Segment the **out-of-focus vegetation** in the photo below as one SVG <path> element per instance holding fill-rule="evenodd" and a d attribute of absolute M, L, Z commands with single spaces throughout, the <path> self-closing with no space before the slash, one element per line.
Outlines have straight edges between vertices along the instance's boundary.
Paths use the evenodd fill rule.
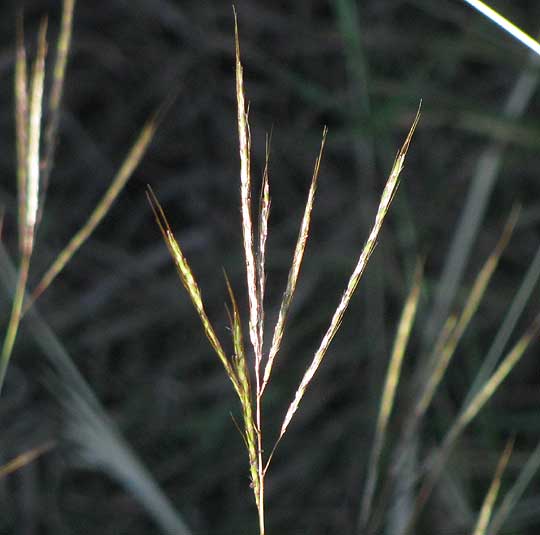
<path fill-rule="evenodd" d="M 537 65 L 526 50 L 460 1 L 325 2 L 297 0 L 293 3 L 237 2 L 246 93 L 250 103 L 253 178 L 257 187 L 265 165 L 265 133 L 272 130 L 270 177 L 272 204 L 268 231 L 266 316 L 270 327 L 277 317 L 323 125 L 329 126 L 310 238 L 281 350 L 265 395 L 266 432 L 277 437 L 285 411 L 317 347 L 367 237 L 396 152 L 422 99 L 422 117 L 403 172 L 401 186 L 350 310 L 273 461 L 265 486 L 268 533 L 401 533 L 418 503 L 419 489 L 433 487 L 413 533 L 473 533 L 489 487 L 495 503 L 492 527 L 503 533 L 536 533 L 540 524 L 539 485 L 534 477 L 539 455 L 537 344 L 521 358 L 522 341 L 539 310 L 537 306 L 540 132 L 538 128 Z M 229 415 L 242 419 L 235 397 L 181 288 L 143 192 L 148 182 L 156 192 L 200 286 L 207 313 L 220 339 L 229 339 L 223 266 L 230 278 L 247 331 L 247 310 L 239 208 L 233 13 L 228 3 L 135 0 L 77 4 L 59 124 L 56 156 L 33 248 L 27 286 L 31 289 L 88 218 L 104 194 L 148 117 L 171 93 L 178 92 L 144 158 L 107 215 L 21 322 L 0 400 L 0 468 L 17 459 L 23 467 L 0 474 L 0 533 L 191 533 L 198 534 L 257 533 L 257 519 L 242 440 Z M 0 8 L 0 75 L 1 201 L 3 209 L 1 269 L 3 288 L 14 288 L 12 264 L 18 265 L 14 78 L 18 5 L 7 3 Z M 381 454 L 371 452 L 382 391 L 397 329 L 419 256 L 425 260 L 422 289 Z M 47 13 L 49 46 L 44 96 L 49 96 L 62 2 L 28 0 L 23 13 L 29 65 L 36 56 L 38 26 Z M 540 9 L 536 2 L 496 2 L 492 5 L 534 36 Z M 430 392 L 448 352 L 431 353 L 441 329 L 456 346 L 440 384 Z M 368 508 L 364 491 L 370 460 L 378 460 L 378 482 Z M 498 387 L 469 426 L 468 422 L 486 384 Z M 11 311 L 11 294 L 3 291 L 2 322 L 7 325 Z M 470 290 L 489 282 L 482 300 L 471 305 Z M 502 230 L 516 200 L 523 206 L 512 235 L 513 216 Z M 459 314 L 466 303 L 479 310 L 471 319 Z M 498 363 L 516 364 L 499 387 L 505 371 Z M 455 312 L 458 328 L 447 327 Z M 514 437 L 512 455 L 504 447 Z"/>

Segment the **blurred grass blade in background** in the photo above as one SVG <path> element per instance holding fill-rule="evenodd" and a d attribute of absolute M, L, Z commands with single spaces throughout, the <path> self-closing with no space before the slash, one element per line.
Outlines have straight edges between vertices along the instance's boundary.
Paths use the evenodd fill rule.
<path fill-rule="evenodd" d="M 54 370 L 55 374 L 53 384 L 49 385 L 64 409 L 63 427 L 76 451 L 79 461 L 84 461 L 86 465 L 102 471 L 117 481 L 122 487 L 135 496 L 165 533 L 172 535 L 190 535 L 190 531 L 152 476 L 124 439 L 113 422 L 109 419 L 93 391 L 80 373 L 64 346 L 40 315 L 35 308 L 31 308 L 26 314 L 26 323 L 30 334 Z M 5 294 L 11 296 L 16 276 L 8 254 L 0 241 L 0 279 Z"/>
<path fill-rule="evenodd" d="M 522 496 L 522 495 L 531 482 L 534 476 L 537 474 L 540 467 L 540 441 L 538 444 L 527 460 L 527 461 L 521 469 L 519 474 L 515 482 L 505 495 L 499 507 L 495 513 L 492 521 L 489 527 L 489 535 L 498 535 L 501 531 L 502 527 L 509 518 L 510 514 Z"/>
<path fill-rule="evenodd" d="M 462 410 L 449 429 L 440 447 L 435 454 L 433 459 L 428 461 L 428 473 L 418 493 L 415 508 L 408 523 L 406 534 L 410 534 L 434 487 L 438 481 L 448 458 L 457 440 L 464 430 L 476 416 L 493 395 L 515 366 L 521 359 L 532 342 L 537 339 L 540 329 L 540 313 L 503 360 L 496 370 L 473 398 Z"/>
<path fill-rule="evenodd" d="M 513 450 L 514 442 L 513 438 L 508 441 L 506 446 L 501 455 L 495 471 L 493 479 L 485 498 L 474 530 L 473 535 L 485 535 L 487 530 L 500 487 L 503 474 L 510 459 Z"/>
<path fill-rule="evenodd" d="M 396 392 L 400 378 L 403 360 L 405 352 L 415 318 L 421 290 L 423 269 L 423 265 L 418 261 L 414 274 L 412 286 L 404 306 L 398 327 L 382 393 L 374 438 L 371 452 L 368 462 L 367 474 L 359 520 L 359 531 L 366 527 L 371 511 L 371 506 L 377 483 L 380 458 L 382 454 L 390 417 L 394 403 Z"/>
<path fill-rule="evenodd" d="M 513 300 L 486 356 L 482 361 L 481 365 L 469 390 L 465 399 L 465 404 L 469 402 L 471 398 L 494 370 L 514 329 L 530 298 L 540 277 L 540 247 L 539 247 L 531 263 Z"/>
<path fill-rule="evenodd" d="M 462 0 L 464 1 L 476 9 L 516 39 L 538 55 L 540 56 L 540 43 L 527 34 L 506 18 L 483 2 L 479 0 Z"/>
<path fill-rule="evenodd" d="M 455 327 L 451 332 L 439 352 L 432 355 L 426 370 L 419 369 L 418 373 L 423 379 L 419 381 L 423 386 L 416 405 L 411 415 L 409 426 L 406 432 L 405 441 L 410 439 L 431 403 L 437 389 L 440 384 L 454 354 L 458 344 L 477 311 L 499 262 L 501 256 L 509 242 L 518 219 L 520 210 L 519 206 L 514 206 L 509 216 L 500 238 L 493 251 L 478 274 Z"/>
<path fill-rule="evenodd" d="M 55 442 L 51 441 L 44 444 L 19 455 L 14 459 L 13 459 L 6 464 L 0 467 L 0 479 L 21 468 L 55 447 Z"/>

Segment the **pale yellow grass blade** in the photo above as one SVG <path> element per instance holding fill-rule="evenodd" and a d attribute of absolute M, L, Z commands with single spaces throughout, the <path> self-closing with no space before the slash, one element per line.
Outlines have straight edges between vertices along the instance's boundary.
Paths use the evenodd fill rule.
<path fill-rule="evenodd" d="M 488 526 L 499 491 L 503 474 L 506 468 L 512 453 L 514 444 L 514 439 L 509 439 L 497 465 L 494 476 L 487 494 L 486 494 L 473 534 L 474 535 L 486 535 Z"/>
<path fill-rule="evenodd" d="M 49 118 L 45 129 L 44 142 L 44 154 L 42 166 L 42 177 L 43 193 L 47 188 L 49 177 L 53 163 L 60 111 L 60 107 L 63 91 L 67 63 L 71 42 L 73 23 L 73 16 L 75 4 L 75 0 L 63 0 L 63 6 L 61 24 L 56 46 L 56 56 L 53 71 L 53 77 L 48 106 Z"/>
<path fill-rule="evenodd" d="M 52 440 L 46 443 L 17 456 L 6 464 L 0 467 L 0 480 L 10 474 L 18 470 L 28 464 L 32 462 L 37 458 L 49 451 L 56 445 Z"/>
<path fill-rule="evenodd" d="M 141 131 L 135 142 L 105 193 L 96 206 L 85 223 L 71 239 L 64 249 L 60 252 L 53 263 L 43 276 L 32 293 L 30 301 L 26 306 L 26 310 L 48 288 L 53 281 L 97 227 L 106 215 L 145 154 L 154 135 L 159 121 L 160 111 L 148 121 Z"/>
<path fill-rule="evenodd" d="M 264 391 L 270 377 L 275 358 L 280 349 L 285 327 L 288 312 L 295 291 L 298 278 L 309 233 L 312 212 L 316 191 L 321 162 L 327 135 L 327 128 L 325 127 L 323 131 L 323 135 L 319 153 L 316 160 L 310 187 L 302 221 L 285 290 L 282 299 L 277 322 L 274 329 L 273 337 L 267 362 L 265 368 L 263 382 L 261 390 Z"/>
<path fill-rule="evenodd" d="M 316 352 L 297 389 L 295 396 L 288 409 L 282 424 L 278 440 L 282 438 L 303 397 L 308 386 L 320 365 L 332 340 L 340 326 L 344 314 L 366 267 L 369 259 L 375 247 L 383 223 L 399 184 L 399 176 L 403 168 L 404 160 L 420 115 L 419 110 L 404 143 L 397 156 L 382 195 L 373 226 L 343 295 L 334 313 L 327 331 L 324 336 L 320 345 Z"/>
<path fill-rule="evenodd" d="M 527 349 L 540 332 L 540 313 L 525 333 L 506 356 L 497 369 L 460 413 L 447 433 L 440 448 L 436 453 L 433 460 L 428 460 L 429 472 L 419 492 L 415 508 L 405 533 L 411 533 L 416 519 L 422 510 L 440 476 L 454 445 L 461 434 L 484 406 L 522 357 Z"/>
<path fill-rule="evenodd" d="M 414 422 L 420 421 L 428 408 L 455 352 L 456 348 L 472 318 L 477 311 L 502 254 L 510 239 L 518 219 L 520 208 L 515 205 L 511 211 L 500 238 L 493 251 L 478 274 L 471 290 L 457 324 L 446 341 L 439 354 L 435 354 L 432 367 L 427 376 L 426 385 L 418 401 L 414 411 Z"/>
<path fill-rule="evenodd" d="M 237 17 L 235 11 L 235 34 L 236 76 L 237 116 L 239 140 L 241 191 L 241 212 L 244 253 L 245 257 L 247 281 L 249 304 L 249 327 L 250 339 L 254 350 L 256 363 L 255 369 L 257 378 L 257 389 L 259 389 L 259 373 L 262 356 L 262 342 L 258 328 L 260 311 L 262 310 L 258 288 L 253 233 L 253 227 L 251 209 L 251 181 L 250 158 L 251 140 L 248 119 L 248 109 L 245 102 L 243 74 L 243 70 L 240 59 L 240 52 Z"/>
<path fill-rule="evenodd" d="M 529 457 L 520 472 L 515 482 L 504 497 L 501 504 L 498 508 L 489 527 L 489 535 L 497 535 L 503 526 L 512 510 L 523 494 L 540 467 L 540 442 Z"/>
<path fill-rule="evenodd" d="M 383 449 L 390 417 L 394 403 L 395 396 L 400 377 L 404 355 L 415 318 L 420 295 L 422 280 L 422 264 L 418 262 L 414 273 L 413 284 L 406 301 L 402 312 L 384 385 L 372 448 L 368 464 L 368 470 L 362 503 L 359 527 L 360 531 L 365 527 L 369 519 L 373 497 L 375 492 L 378 476 L 378 466 Z"/>

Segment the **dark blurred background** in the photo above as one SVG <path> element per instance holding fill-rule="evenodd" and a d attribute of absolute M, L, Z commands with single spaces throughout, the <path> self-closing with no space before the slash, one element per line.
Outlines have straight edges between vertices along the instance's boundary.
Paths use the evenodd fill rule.
<path fill-rule="evenodd" d="M 236 1 L 251 126 L 254 183 L 258 186 L 264 165 L 265 135 L 272 131 L 270 181 L 272 200 L 268 249 L 267 340 L 278 309 L 324 124 L 330 127 L 310 239 L 283 346 L 268 393 L 264 416 L 269 447 L 299 380 L 321 338 L 365 240 L 392 162 L 422 98 L 422 117 L 409 153 L 399 190 L 372 261 L 324 363 L 276 455 L 267 480 L 268 533 L 317 535 L 355 532 L 381 388 L 399 316 L 418 256 L 425 257 L 426 278 L 418 317 L 404 367 L 405 384 L 429 341 L 430 325 L 462 303 L 479 268 L 494 247 L 514 201 L 524 205 L 519 224 L 477 316 L 467 332 L 423 426 L 418 454 L 421 459 L 444 436 L 537 251 L 540 219 L 540 138 L 537 70 L 525 49 L 458 0 L 355 0 Z M 175 87 L 179 92 L 144 160 L 101 225 L 36 305 L 43 319 L 51 327 L 111 419 L 195 535 L 256 534 L 256 517 L 243 442 L 229 415 L 240 418 L 236 396 L 205 337 L 160 236 L 144 193 L 149 183 L 157 194 L 199 281 L 209 313 L 221 338 L 227 340 L 226 289 L 221 269 L 225 268 L 247 316 L 239 211 L 239 171 L 234 70 L 233 15 L 230 2 L 155 0 L 77 2 L 72 49 L 68 68 L 57 154 L 32 264 L 31 287 L 92 210 L 148 116 Z M 0 534 L 150 534 L 163 532 L 111 470 L 84 464 L 66 433 L 65 393 L 27 324 L 19 337 L 0 404 L 0 464 L 52 439 L 56 448 L 0 482 Z M 514 481 L 539 439 L 538 345 L 534 346 L 460 441 L 415 533 L 470 533 L 506 438 L 516 433 L 515 451 L 503 483 L 503 492 Z M 13 98 L 15 24 L 17 8 L 24 6 L 26 41 L 33 52 L 38 22 L 47 13 L 51 52 L 61 13 L 60 0 L 3 1 L 0 8 L 0 201 L 4 211 L 3 241 L 12 255 L 16 252 L 16 197 Z M 540 487 L 533 479 L 505 529 L 505 533 L 539 533 Z M 534 35 L 540 30 L 540 2 L 493 0 L 492 5 Z M 512 339 L 521 334 L 538 310 L 538 291 L 534 289 Z M 390 443 L 408 399 L 407 387 L 400 389 Z M 455 297 L 447 307 L 436 305 L 442 283 Z M 471 232 L 470 247 L 454 240 L 458 229 Z M 7 322 L 10 303 L 2 293 L 2 321 Z M 463 271 L 448 261 L 461 255 Z M 491 161 L 496 173 L 484 177 Z"/>

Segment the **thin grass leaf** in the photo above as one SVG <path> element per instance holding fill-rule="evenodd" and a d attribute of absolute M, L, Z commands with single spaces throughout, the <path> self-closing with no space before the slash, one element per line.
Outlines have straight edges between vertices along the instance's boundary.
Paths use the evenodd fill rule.
<path fill-rule="evenodd" d="M 233 362 L 241 393 L 239 393 L 244 423 L 244 429 L 242 433 L 248 453 L 250 468 L 251 481 L 256 502 L 257 508 L 261 508 L 261 485 L 262 483 L 259 471 L 258 453 L 257 446 L 258 442 L 257 431 L 253 413 L 250 380 L 250 376 L 246 358 L 242 332 L 241 322 L 236 300 L 229 280 L 225 274 L 226 283 L 232 307 L 232 314 L 229 315 L 233 340 L 234 352 Z"/>
<path fill-rule="evenodd" d="M 444 269 L 437 288 L 434 302 L 423 337 L 422 344 L 424 349 L 432 348 L 433 339 L 447 318 L 461 280 L 476 237 L 479 230 L 502 165 L 507 143 L 495 142 L 486 147 L 478 160 L 471 182 L 463 210 L 456 224 L 451 244 L 444 263 Z M 502 114 L 507 121 L 517 121 L 524 113 L 536 92 L 540 78 L 538 67 L 540 58 L 531 52 L 529 62 L 522 70 L 505 101 Z"/>
<path fill-rule="evenodd" d="M 30 463 L 45 453 L 51 450 L 57 444 L 53 441 L 49 441 L 44 444 L 19 455 L 7 463 L 0 467 L 0 480 L 10 474 L 16 471 Z"/>
<path fill-rule="evenodd" d="M 250 339 L 254 350 L 256 363 L 255 370 L 258 390 L 260 387 L 259 380 L 260 365 L 262 358 L 262 342 L 258 327 L 260 310 L 262 310 L 258 288 L 253 235 L 253 228 L 251 210 L 251 181 L 250 158 L 251 143 L 248 116 L 249 111 L 246 106 L 244 91 L 243 70 L 240 59 L 240 52 L 237 17 L 234 11 L 235 25 L 236 87 L 237 103 L 237 116 L 239 140 L 241 191 L 241 211 L 243 242 L 246 269 L 249 305 L 249 327 Z"/>
<path fill-rule="evenodd" d="M 269 380 L 276 355 L 278 354 L 283 336 L 287 317 L 290 305 L 295 291 L 298 278 L 309 233 L 312 212 L 316 191 L 321 162 L 328 131 L 326 127 L 323 130 L 323 134 L 319 153 L 316 159 L 310 187 L 292 261 L 288 276 L 286 288 L 283 294 L 277 322 L 275 326 L 270 350 L 267 362 L 265 368 L 263 382 L 261 390 L 264 391 Z"/>
<path fill-rule="evenodd" d="M 50 174 L 53 164 L 59 120 L 61 103 L 63 91 L 65 75 L 71 42 L 73 23 L 73 16 L 75 4 L 75 0 L 64 0 L 62 14 L 60 30 L 56 46 L 56 56 L 53 71 L 53 78 L 48 106 L 48 120 L 45 128 L 44 143 L 44 156 L 42 164 L 42 192 L 40 206 L 42 210 L 44 203 L 44 198 L 48 185 Z"/>
<path fill-rule="evenodd" d="M 22 257 L 25 231 L 26 193 L 26 189 L 28 137 L 28 98 L 27 63 L 24 36 L 23 19 L 21 14 L 18 14 L 16 24 L 16 48 L 15 71 L 15 83 L 14 87 L 15 99 L 15 122 L 16 136 L 17 174 L 18 218 L 18 232 L 20 253 Z"/>
<path fill-rule="evenodd" d="M 68 433 L 73 432 L 73 436 L 82 456 L 96 461 L 96 465 L 102 469 L 138 500 L 154 519 L 164 532 L 173 535 L 190 535 L 190 531 L 152 476 L 121 435 L 117 427 L 107 416 L 96 395 L 77 369 L 72 358 L 55 334 L 37 311 L 35 307 L 27 312 L 26 322 L 29 334 L 48 362 L 53 368 L 58 379 L 51 387 L 51 393 L 58 397 L 67 412 L 65 423 Z M 0 241 L 0 285 L 7 296 L 11 298 L 15 284 L 16 275 L 11 261 L 2 243 Z"/>
<path fill-rule="evenodd" d="M 540 56 L 540 43 L 533 38 L 518 27 L 509 20 L 480 0 L 463 0 L 466 2 L 508 33 L 535 53 Z"/>
<path fill-rule="evenodd" d="M 0 357 L 0 394 L 2 390 L 9 361 L 11 357 L 22 315 L 22 311 L 33 247 L 39 196 L 40 164 L 40 140 L 43 90 L 45 71 L 45 59 L 47 48 L 46 37 L 47 21 L 46 19 L 41 23 L 38 35 L 38 46 L 37 55 L 33 66 L 27 127 L 28 143 L 26 153 L 26 168 L 25 172 L 26 184 L 24 190 L 25 201 L 22 234 L 18 239 L 22 245 L 18 279 L 12 305 L 11 313 Z"/>
<path fill-rule="evenodd" d="M 474 530 L 472 535 L 486 535 L 486 532 L 498 494 L 500 488 L 502 477 L 512 453 L 514 444 L 514 440 L 513 438 L 508 441 L 504 450 L 499 460 L 489 489 L 486 495 Z"/>
<path fill-rule="evenodd" d="M 525 333 L 506 356 L 496 370 L 472 399 L 462 410 L 447 433 L 440 448 L 430 460 L 426 463 L 429 467 L 429 472 L 419 492 L 414 511 L 409 521 L 405 534 L 410 534 L 418 516 L 423 509 L 431 493 L 441 474 L 445 464 L 458 438 L 465 429 L 489 400 L 515 366 L 519 362 L 532 341 L 536 339 L 540 331 L 540 313 Z"/>
<path fill-rule="evenodd" d="M 533 478 L 537 473 L 540 467 L 540 441 L 521 470 L 515 482 L 504 497 L 501 504 L 497 510 L 489 527 L 488 531 L 489 535 L 497 535 L 500 531 L 507 519 Z"/>
<path fill-rule="evenodd" d="M 177 271 L 184 286 L 202 323 L 204 331 L 212 347 L 222 363 L 237 392 L 241 395 L 241 388 L 238 382 L 234 371 L 208 317 L 204 308 L 201 292 L 188 263 L 181 249 L 172 232 L 163 210 L 151 188 L 148 186 L 147 193 L 147 197 L 155 216 L 156 221 L 175 264 Z"/>
<path fill-rule="evenodd" d="M 69 384 L 59 382 L 54 388 L 65 411 L 65 436 L 75 448 L 78 463 L 86 468 L 100 470 L 119 483 L 135 497 L 164 532 L 171 535 L 190 535 L 190 530 L 165 496 L 150 473 L 137 457 L 129 445 L 120 434 L 116 427 L 100 407 L 88 402 L 84 395 Z"/>
<path fill-rule="evenodd" d="M 472 384 L 466 396 L 466 402 L 468 402 L 493 371 L 520 317 L 532 294 L 540 276 L 540 247 L 539 247 L 532 262 L 531 263 L 500 327 L 486 356 L 482 363 Z"/>
<path fill-rule="evenodd" d="M 499 241 L 477 276 L 455 328 L 446 342 L 439 355 L 434 355 L 434 360 L 432 368 L 428 373 L 425 383 L 425 387 L 414 409 L 414 420 L 412 424 L 414 429 L 427 410 L 456 350 L 458 344 L 475 313 L 476 313 L 502 254 L 510 239 L 518 219 L 520 210 L 519 206 L 513 206 Z"/>
<path fill-rule="evenodd" d="M 32 293 L 31 298 L 24 310 L 26 310 L 40 297 L 88 238 L 106 215 L 145 154 L 157 128 L 162 113 L 162 109 L 153 115 L 143 128 L 107 190 L 92 212 L 86 222 L 72 238 L 66 246 L 58 255 L 55 260 L 43 276 Z"/>
<path fill-rule="evenodd" d="M 368 465 L 368 473 L 363 496 L 359 526 L 359 530 L 364 529 L 369 519 L 371 511 L 371 506 L 377 483 L 378 475 L 378 466 L 383 449 L 388 425 L 394 402 L 396 391 L 400 378 L 403 359 L 416 314 L 422 282 L 422 264 L 418 261 L 413 278 L 413 283 L 402 312 L 386 377 L 380 404 L 374 439 Z"/>
<path fill-rule="evenodd" d="M 312 361 L 305 373 L 296 391 L 295 396 L 288 409 L 281 427 L 278 442 L 282 438 L 303 397 L 308 386 L 320 365 L 332 340 L 340 326 L 344 314 L 366 267 L 369 259 L 376 245 L 381 228 L 387 213 L 398 187 L 400 174 L 403 168 L 404 160 L 420 115 L 419 109 L 410 130 L 402 147 L 398 153 L 388 180 L 383 191 L 374 224 L 354 270 L 350 278 L 346 289 L 334 313 L 327 331 L 324 336 L 319 347 L 316 352 Z"/>

